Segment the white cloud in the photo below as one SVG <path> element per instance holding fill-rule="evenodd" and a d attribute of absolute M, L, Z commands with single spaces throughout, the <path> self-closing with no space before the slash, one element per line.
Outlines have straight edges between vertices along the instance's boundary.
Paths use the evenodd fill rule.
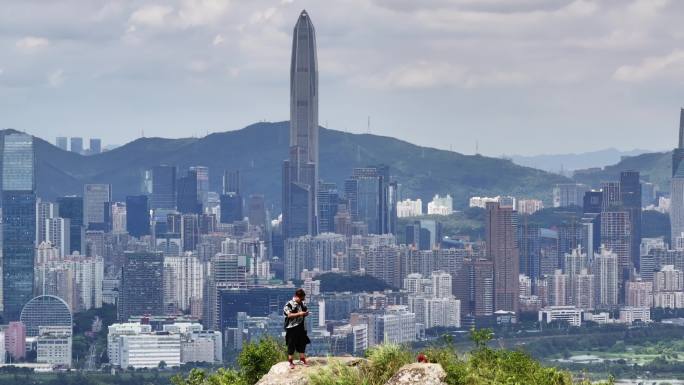
<path fill-rule="evenodd" d="M 49 73 L 47 78 L 48 82 L 48 85 L 52 87 L 59 87 L 64 83 L 65 79 L 64 73 L 62 69 L 58 69 Z"/>
<path fill-rule="evenodd" d="M 222 18 L 227 11 L 230 3 L 229 0 L 182 0 L 180 8 L 178 12 L 178 16 L 180 23 L 183 27 L 206 25 L 213 24 Z"/>
<path fill-rule="evenodd" d="M 645 58 L 637 65 L 625 65 L 621 66 L 614 72 L 613 77 L 616 80 L 626 82 L 643 82 L 656 79 L 673 77 L 681 80 L 681 76 L 684 75 L 684 50 L 678 49 L 669 54 L 662 56 L 654 56 Z"/>
<path fill-rule="evenodd" d="M 223 17 L 228 9 L 229 3 L 227 0 L 181 0 L 177 7 L 165 5 L 146 5 L 134 11 L 129 18 L 129 24 L 158 28 L 184 28 L 211 25 L 215 23 Z"/>
<path fill-rule="evenodd" d="M 199 73 L 203 73 L 208 71 L 210 67 L 209 63 L 203 60 L 194 60 L 189 63 L 188 68 L 191 72 Z"/>
<path fill-rule="evenodd" d="M 16 41 L 15 46 L 19 49 L 25 52 L 32 52 L 45 47 L 49 46 L 49 40 L 42 37 L 28 36 Z"/>
<path fill-rule="evenodd" d="M 497 70 L 483 71 L 477 71 L 461 66 L 444 63 L 435 63 L 422 61 L 395 69 L 386 75 L 370 79 L 367 84 L 378 87 L 415 89 L 424 88 L 454 87 L 469 88 L 505 86 L 517 86 L 525 83 L 529 80 L 526 75 L 518 72 Z"/>
<path fill-rule="evenodd" d="M 217 34 L 214 38 L 212 42 L 212 45 L 217 46 L 217 45 L 221 45 L 224 41 L 224 39 L 222 35 L 221 34 Z"/>
<path fill-rule="evenodd" d="M 137 25 L 155 27 L 159 27 L 164 26 L 169 15 L 173 12 L 173 8 L 168 6 L 156 5 L 149 5 L 141 8 L 132 13 L 129 20 L 132 25 Z"/>

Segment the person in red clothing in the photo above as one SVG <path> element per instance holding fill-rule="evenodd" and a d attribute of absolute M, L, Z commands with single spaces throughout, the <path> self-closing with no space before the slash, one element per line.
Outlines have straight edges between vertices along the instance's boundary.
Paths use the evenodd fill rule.
<path fill-rule="evenodd" d="M 286 340 L 289 366 L 291 370 L 295 368 L 293 357 L 295 351 L 299 353 L 300 361 L 303 365 L 307 365 L 305 352 L 306 345 L 310 343 L 305 327 L 304 322 L 309 313 L 304 301 L 306 295 L 304 290 L 300 288 L 296 291 L 292 300 L 288 301 L 284 308 L 283 312 L 286 318 L 284 326 L 286 333 Z"/>

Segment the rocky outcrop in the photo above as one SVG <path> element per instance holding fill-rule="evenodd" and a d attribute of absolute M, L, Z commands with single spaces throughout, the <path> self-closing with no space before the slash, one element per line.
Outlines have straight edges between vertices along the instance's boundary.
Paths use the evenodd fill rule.
<path fill-rule="evenodd" d="M 350 357 L 311 357 L 307 359 L 309 366 L 297 365 L 294 369 L 290 369 L 288 362 L 282 362 L 273 366 L 268 373 L 259 380 L 256 385 L 307 385 L 311 375 L 316 373 L 323 368 L 332 364 L 341 364 L 346 366 L 355 367 L 366 361 L 362 358 Z"/>
<path fill-rule="evenodd" d="M 444 381 L 446 377 L 446 373 L 439 364 L 416 363 L 403 366 L 385 385 L 447 385 Z"/>

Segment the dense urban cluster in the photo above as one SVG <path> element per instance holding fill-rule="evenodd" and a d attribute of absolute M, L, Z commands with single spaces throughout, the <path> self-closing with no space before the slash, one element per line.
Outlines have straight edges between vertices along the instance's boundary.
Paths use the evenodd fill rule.
<path fill-rule="evenodd" d="M 515 324 L 531 313 L 541 326 L 559 323 L 579 327 L 586 323 L 651 323 L 651 308 L 684 309 L 684 165 L 684 111 L 679 146 L 674 152 L 671 195 L 661 194 L 654 184 L 642 181 L 637 171 L 623 171 L 617 180 L 594 186 L 572 183 L 549 186 L 548 197 L 473 196 L 466 202 L 455 202 L 447 191 L 438 192 L 425 206 L 420 198 L 411 199 L 390 166 L 379 164 L 351 169 L 342 184 L 325 181 L 319 174 L 318 143 L 318 75 L 314 27 L 304 11 L 294 29 L 291 74 L 291 106 L 289 158 L 282 163 L 281 215 L 274 211 L 273 198 L 257 194 L 243 195 L 241 171 L 230 167 L 217 171 L 201 165 L 182 169 L 173 164 L 157 164 L 140 173 L 140 193 L 116 202 L 113 187 L 102 174 L 99 183 L 84 184 L 82 194 L 46 200 L 36 195 L 36 169 L 33 137 L 22 133 L 7 133 L 2 143 L 2 314 L 5 325 L 0 329 L 0 359 L 5 364 L 50 371 L 74 366 L 74 315 L 107 307 L 116 307 L 116 322 L 106 324 L 96 316 L 86 334 L 106 333 L 106 348 L 100 351 L 94 342 L 80 368 L 122 370 L 173 367 L 195 363 L 221 364 L 248 344 L 268 336 L 283 338 L 283 306 L 300 286 L 306 291 L 309 314 L 305 323 L 311 340 L 310 355 L 361 354 L 379 344 L 425 341 L 433 328 L 457 330 Z M 480 212 L 484 229 L 483 237 L 445 236 L 443 225 L 461 207 Z M 642 237 L 642 211 L 647 209 L 671 214 L 671 235 L 658 238 Z M 333 273 L 354 284 L 369 276 L 382 285 L 383 290 L 323 290 L 325 278 Z M 529 219 L 544 208 L 545 201 L 558 210 L 566 208 L 582 212 L 578 217 L 546 226 Z M 70 151 L 93 157 L 102 151 L 100 140 L 92 139 L 86 152 L 81 138 L 71 138 Z M 209 180 L 221 180 L 221 191 L 212 191 Z M 56 144 L 67 152 L 67 138 L 59 137 Z"/>

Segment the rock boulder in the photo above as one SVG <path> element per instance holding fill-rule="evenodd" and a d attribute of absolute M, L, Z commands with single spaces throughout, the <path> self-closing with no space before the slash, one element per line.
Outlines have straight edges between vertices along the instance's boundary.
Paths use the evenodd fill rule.
<path fill-rule="evenodd" d="M 295 369 L 290 369 L 288 362 L 281 362 L 273 366 L 268 373 L 259 380 L 256 385 L 307 385 L 309 382 L 310 375 L 331 364 L 336 363 L 354 367 L 357 366 L 365 360 L 361 358 L 351 357 L 310 357 L 306 360 L 310 366 L 296 365 Z"/>
<path fill-rule="evenodd" d="M 439 364 L 416 363 L 403 366 L 385 385 L 447 385 L 444 381 L 446 377 L 446 373 Z"/>

